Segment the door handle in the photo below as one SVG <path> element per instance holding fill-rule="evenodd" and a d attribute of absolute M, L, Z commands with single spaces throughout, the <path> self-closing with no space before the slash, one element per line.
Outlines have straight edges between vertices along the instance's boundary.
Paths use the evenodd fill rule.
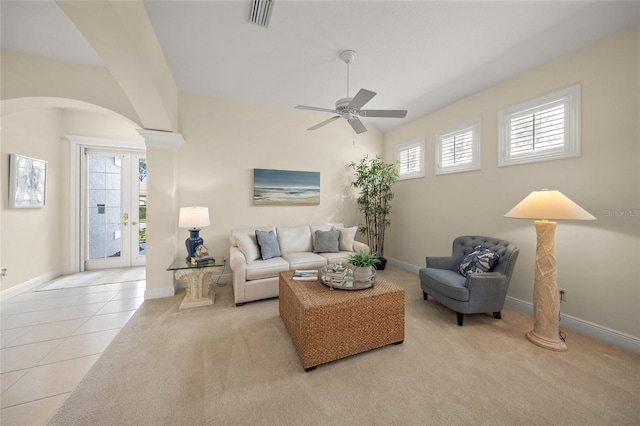
<path fill-rule="evenodd" d="M 135 226 L 135 225 L 139 224 L 138 223 L 134 221 L 130 223 L 132 224 L 131 225 Z"/>
<path fill-rule="evenodd" d="M 126 226 L 128 225 L 128 222 L 124 222 L 123 225 Z"/>

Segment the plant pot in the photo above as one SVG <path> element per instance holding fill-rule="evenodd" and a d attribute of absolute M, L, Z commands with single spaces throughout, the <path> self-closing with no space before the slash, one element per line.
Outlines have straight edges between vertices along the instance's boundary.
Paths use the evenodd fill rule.
<path fill-rule="evenodd" d="M 386 266 L 387 262 L 387 259 L 382 257 L 383 258 L 378 258 L 379 262 L 374 265 L 377 270 L 384 270 Z"/>
<path fill-rule="evenodd" d="M 353 277 L 354 281 L 364 283 L 371 283 L 375 278 L 376 273 L 374 267 L 355 267 L 353 271 Z"/>

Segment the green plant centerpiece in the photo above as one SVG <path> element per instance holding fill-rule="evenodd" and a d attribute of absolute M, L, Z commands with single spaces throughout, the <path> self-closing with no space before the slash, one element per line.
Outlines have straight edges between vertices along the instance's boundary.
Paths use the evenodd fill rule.
<path fill-rule="evenodd" d="M 353 280 L 359 282 L 367 282 L 372 284 L 375 279 L 376 272 L 374 266 L 380 261 L 377 257 L 369 253 L 357 252 L 349 256 L 349 263 L 355 267 L 353 270 Z"/>
<path fill-rule="evenodd" d="M 361 252 L 357 252 L 350 255 L 349 259 L 349 263 L 357 267 L 370 267 L 374 265 L 379 262 L 378 258 L 371 254 Z"/>
<path fill-rule="evenodd" d="M 365 236 L 372 253 L 380 261 L 376 265 L 377 269 L 383 270 L 387 264 L 384 255 L 384 241 L 386 228 L 390 225 L 391 201 L 394 196 L 392 188 L 398 177 L 398 168 L 397 163 L 385 163 L 379 155 L 371 159 L 366 156 L 359 163 L 351 162 L 350 166 L 355 172 L 355 179 L 350 185 L 359 190 L 357 201 L 360 211 L 364 214 L 365 222 L 358 225 L 358 232 Z"/>

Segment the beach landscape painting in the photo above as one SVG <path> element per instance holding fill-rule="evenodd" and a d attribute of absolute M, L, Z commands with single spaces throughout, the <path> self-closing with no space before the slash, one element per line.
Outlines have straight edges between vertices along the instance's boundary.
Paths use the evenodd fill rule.
<path fill-rule="evenodd" d="M 254 169 L 254 205 L 319 205 L 320 201 L 320 173 L 318 172 L 263 169 Z"/>

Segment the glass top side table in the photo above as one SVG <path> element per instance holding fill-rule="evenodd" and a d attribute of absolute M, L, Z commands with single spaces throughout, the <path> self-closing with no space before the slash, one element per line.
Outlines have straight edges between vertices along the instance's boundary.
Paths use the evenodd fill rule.
<path fill-rule="evenodd" d="M 209 281 L 212 273 L 211 268 L 221 268 L 225 266 L 226 260 L 223 255 L 215 255 L 211 261 L 204 263 L 194 264 L 187 262 L 181 253 L 167 269 L 167 271 L 173 271 L 175 278 L 183 283 L 185 287 L 186 295 L 180 305 L 180 309 L 212 305 L 215 301 L 215 293 L 210 294 L 209 285 Z"/>

